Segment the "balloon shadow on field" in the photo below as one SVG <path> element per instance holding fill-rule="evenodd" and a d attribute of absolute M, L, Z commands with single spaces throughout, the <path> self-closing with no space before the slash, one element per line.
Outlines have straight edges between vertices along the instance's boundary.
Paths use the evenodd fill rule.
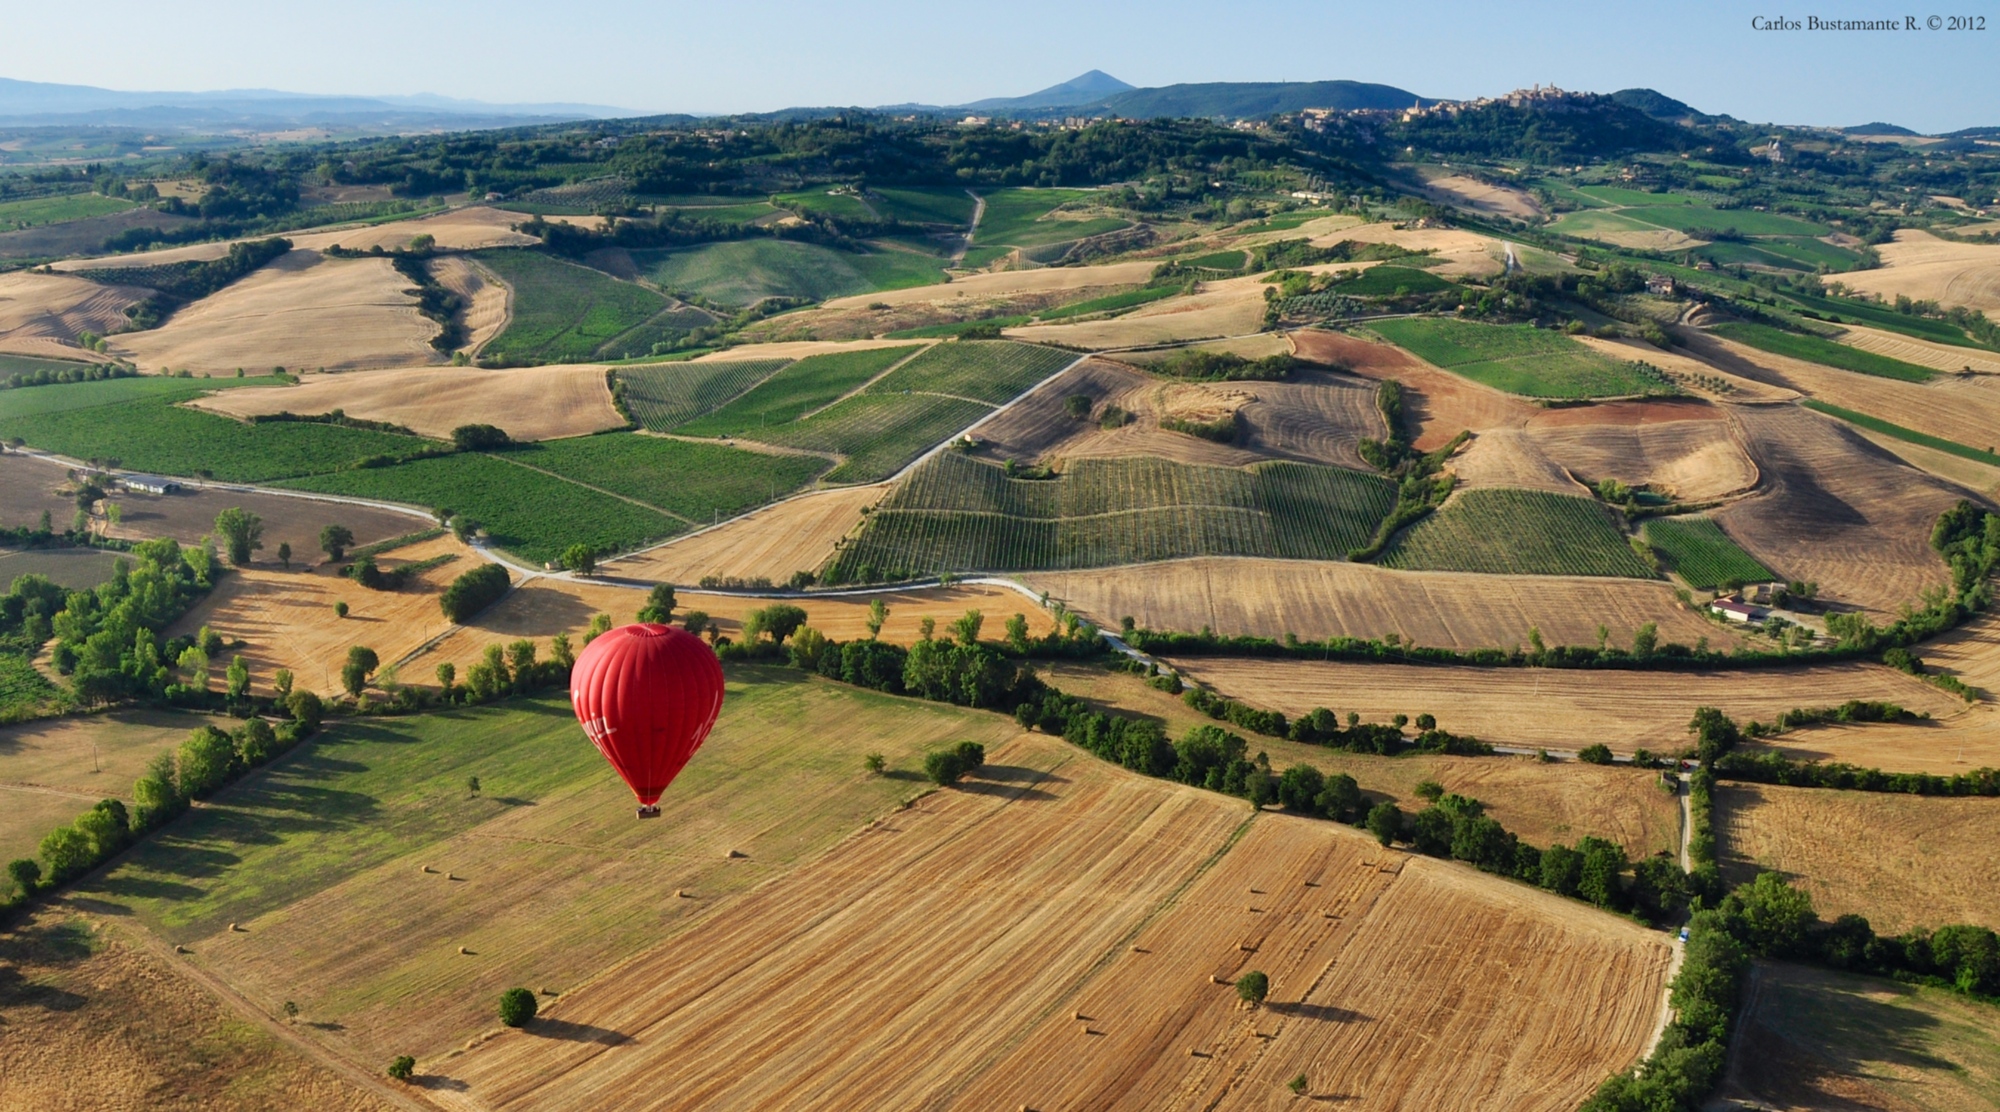
<path fill-rule="evenodd" d="M 611 1029 L 557 1019 L 542 1017 L 533 1020 L 522 1029 L 528 1033 L 548 1038 L 577 1042 L 594 1042 L 606 1046 L 619 1046 L 631 1041 L 630 1037 Z"/>
<path fill-rule="evenodd" d="M 1373 1022 L 1374 1017 L 1348 1009 L 1328 1005 L 1305 1003 L 1280 1003 L 1267 1001 L 1263 1006 L 1265 1010 L 1289 1017 L 1340 1023 Z"/>

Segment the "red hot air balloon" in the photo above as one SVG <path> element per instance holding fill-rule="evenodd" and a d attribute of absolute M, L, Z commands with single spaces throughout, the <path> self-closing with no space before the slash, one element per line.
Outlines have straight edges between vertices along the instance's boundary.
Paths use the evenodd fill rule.
<path fill-rule="evenodd" d="M 569 684 L 573 709 L 587 736 L 636 794 L 641 818 L 658 816 L 657 801 L 706 738 L 718 716 L 724 693 L 724 678 L 714 652 L 696 636 L 668 625 L 642 623 L 615 628 L 593 640 L 576 659 Z"/>

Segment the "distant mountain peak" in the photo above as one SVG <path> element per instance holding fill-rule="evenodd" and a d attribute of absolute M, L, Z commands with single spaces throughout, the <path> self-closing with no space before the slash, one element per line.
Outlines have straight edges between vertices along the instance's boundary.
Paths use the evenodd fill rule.
<path fill-rule="evenodd" d="M 1847 134 L 1916 137 L 1919 133 L 1909 128 L 1878 121 L 1854 127 L 1840 129 Z"/>
<path fill-rule="evenodd" d="M 989 98 L 961 106 L 968 109 L 1025 109 L 1061 107 L 1096 103 L 1111 95 L 1132 90 L 1136 87 L 1099 70 L 1093 69 L 1082 75 L 1024 96 L 1000 98 Z"/>

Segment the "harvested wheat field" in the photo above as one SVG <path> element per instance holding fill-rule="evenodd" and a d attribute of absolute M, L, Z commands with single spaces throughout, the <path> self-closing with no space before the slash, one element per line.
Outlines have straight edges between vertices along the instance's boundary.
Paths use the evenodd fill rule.
<path fill-rule="evenodd" d="M 534 245 L 538 238 L 511 230 L 530 217 L 479 205 L 420 218 L 327 231 L 285 234 L 297 250 L 319 251 L 335 245 L 358 251 L 378 245 L 388 250 L 405 247 L 419 235 L 432 235 L 437 249 L 465 251 L 496 247 Z M 225 256 L 236 239 L 96 258 L 67 260 L 52 265 L 60 271 L 158 265 L 189 261 L 205 261 Z M 265 239 L 269 236 L 252 236 L 246 240 Z"/>
<path fill-rule="evenodd" d="M 1802 1112 L 1813 1110 L 1859 1111 L 1920 1109 L 1930 1112 L 1983 1112 L 2000 1103 L 2000 1046 L 1993 1037 L 1992 1005 L 1941 988 L 1913 986 L 1886 979 L 1786 963 L 1755 963 L 1721 1095 L 1728 1106 Z"/>
<path fill-rule="evenodd" d="M 1476 233 L 1457 229 L 1405 229 L 1384 222 L 1343 229 L 1329 234 L 1317 234 L 1309 223 L 1300 230 L 1315 234 L 1314 246 L 1332 246 L 1344 240 L 1366 243 L 1389 243 L 1411 250 L 1432 252 L 1446 261 L 1441 265 L 1426 268 L 1435 274 L 1447 277 L 1490 277 L 1504 272 L 1504 249 L 1498 241 Z"/>
<path fill-rule="evenodd" d="M 350 370 L 435 363 L 443 357 L 429 345 L 439 326 L 417 314 L 416 300 L 405 292 L 410 283 L 385 259 L 336 259 L 297 249 L 236 283 L 175 313 L 160 329 L 113 336 L 111 349 L 144 367 L 219 372 L 239 367 Z"/>
<path fill-rule="evenodd" d="M 793 341 L 736 345 L 696 358 L 695 362 L 715 362 L 776 359 L 801 359 L 815 355 L 893 347 L 920 347 L 932 342 L 923 340 L 855 340 L 851 341 Z"/>
<path fill-rule="evenodd" d="M 1975 380 L 1947 377 L 1921 384 L 1850 372 L 1770 353 L 1718 337 L 1702 337 L 1706 347 L 1720 350 L 1750 372 L 1814 398 L 1918 431 L 1983 450 L 2000 442 L 2000 393 Z"/>
<path fill-rule="evenodd" d="M 1589 496 L 1589 492 L 1546 454 L 1522 429 L 1495 428 L 1480 432 L 1462 449 L 1447 461 L 1445 468 L 1455 474 L 1463 489 L 1510 488 L 1539 490 L 1574 496 Z"/>
<path fill-rule="evenodd" d="M 880 639 L 905 646 L 919 639 L 921 621 L 928 616 L 942 632 L 969 610 L 981 610 L 985 620 L 981 635 L 989 641 L 1001 637 L 1006 618 L 1019 612 L 1028 620 L 1030 636 L 1041 637 L 1054 628 L 1054 620 L 1032 600 L 1009 588 L 969 584 L 864 596 L 811 597 L 779 600 L 683 590 L 677 592 L 676 622 L 694 610 L 706 613 L 722 634 L 740 641 L 744 620 L 751 611 L 782 601 L 801 606 L 808 613 L 808 624 L 835 641 L 868 639 L 867 621 L 872 600 L 879 597 L 890 610 Z M 487 645 L 524 639 L 535 640 L 544 654 L 553 635 L 566 632 L 577 646 L 595 613 L 607 613 L 620 625 L 633 621 L 648 597 L 646 590 L 566 579 L 537 578 L 525 581 L 514 592 L 434 644 L 427 644 L 409 661 L 409 680 L 427 682 L 439 663 L 450 661 L 461 671 L 480 659 Z M 384 662 L 399 658 L 383 653 Z"/>
<path fill-rule="evenodd" d="M 1248 335 L 1219 340 L 1120 353 L 1116 358 L 1119 362 L 1147 368 L 1186 352 L 1204 352 L 1235 355 L 1254 360 L 1282 354 L 1295 354 L 1289 333 L 1275 332 L 1261 332 Z"/>
<path fill-rule="evenodd" d="M 1608 477 L 1630 485 L 1649 484 L 1682 501 L 1706 501 L 1745 491 L 1756 485 L 1759 474 L 1732 424 L 1720 410 L 1701 403 L 1619 403 L 1583 408 L 1550 410 L 1530 419 L 1526 435 L 1543 456 L 1559 468 L 1589 484 Z M 1452 462 L 1462 475 L 1465 456 Z"/>
<path fill-rule="evenodd" d="M 1541 410 L 1531 404 L 1434 367 L 1389 344 L 1363 339 L 1353 335 L 1318 329 L 1304 329 L 1291 334 L 1300 358 L 1335 366 L 1370 379 L 1396 379 L 1405 389 L 1406 412 L 1419 428 L 1415 446 L 1427 452 L 1441 446 L 1465 429 L 1477 431 L 1491 428 L 1517 426 Z"/>
<path fill-rule="evenodd" d="M 1825 920 L 1851 913 L 1864 915 L 1879 934 L 1964 922 L 2000 929 L 2000 903 L 1992 895 L 2000 885 L 2000 799 L 1943 797 L 1726 783 L 1716 791 L 1716 835 L 1725 876 L 1732 883 L 1749 880 L 1758 870 L 1776 870 L 1813 896 L 1815 909 Z"/>
<path fill-rule="evenodd" d="M 298 686 L 329 696 L 340 693 L 339 675 L 350 646 L 363 645 L 373 649 L 384 664 L 398 660 L 428 640 L 451 629 L 438 604 L 438 594 L 477 560 L 450 536 L 394 550 L 376 558 L 383 571 L 448 553 L 458 558 L 419 574 L 412 583 L 397 591 L 376 591 L 328 570 L 278 570 L 260 565 L 235 571 L 166 631 L 168 637 L 189 635 L 206 625 L 228 641 L 244 640 L 246 647 L 228 650 L 211 665 L 219 678 L 228 656 L 240 651 L 251 671 L 253 691 L 266 692 L 276 668 L 292 670 Z M 351 610 L 344 619 L 334 612 L 335 601 L 345 601 Z"/>
<path fill-rule="evenodd" d="M 429 262 L 430 272 L 439 284 L 462 299 L 464 306 L 459 315 L 468 335 L 459 349 L 476 356 L 490 340 L 506 327 L 510 317 L 512 292 L 507 286 L 474 260 L 460 256 L 440 256 Z"/>
<path fill-rule="evenodd" d="M 106 531 L 115 538 L 133 541 L 168 536 L 183 544 L 194 544 L 215 531 L 215 520 L 220 512 L 233 506 L 257 514 L 263 523 L 263 548 L 255 554 L 258 565 L 276 565 L 279 545 L 290 544 L 294 567 L 308 567 L 325 559 L 318 540 L 322 529 L 329 524 L 342 524 L 354 533 L 357 545 L 366 545 L 436 527 L 426 515 L 263 492 L 214 488 L 186 490 L 161 496 L 123 489 L 111 497 L 121 508 L 121 524 Z"/>
<path fill-rule="evenodd" d="M 1278 773 L 1298 763 L 1352 776 L 1371 800 L 1389 799 L 1412 813 L 1428 805 L 1414 790 L 1421 780 L 1434 780 L 1450 791 L 1472 796 L 1487 804 L 1487 813 L 1525 840 L 1541 846 L 1592 835 L 1618 842 L 1634 857 L 1678 850 L 1681 814 L 1677 798 L 1659 788 L 1656 773 L 1623 765 L 1601 766 L 1578 762 L 1543 763 L 1532 757 L 1460 757 L 1411 753 L 1394 757 L 1352 753 L 1258 736 L 1251 738 L 1250 752 L 1264 752 Z M 1090 663 L 1050 663 L 1040 673 L 1051 686 L 1088 701 L 1095 710 L 1135 715 L 1158 722 L 1171 738 L 1179 738 L 1192 728 L 1216 723 L 1176 697 L 1146 685 L 1142 677 Z M 1420 702 L 1404 710 L 1412 716 L 1425 710 Z M 1442 728 L 1455 729 L 1455 722 L 1441 721 Z"/>
<path fill-rule="evenodd" d="M 1198 558 L 1119 568 L 1022 574 L 1019 579 L 1111 629 L 1129 614 L 1145 629 L 1190 631 L 1207 626 L 1220 633 L 1280 637 L 1289 632 L 1314 641 L 1330 636 L 1377 638 L 1393 633 L 1412 643 L 1463 650 L 1524 645 L 1531 627 L 1539 627 L 1549 644 L 1595 644 L 1599 622 L 1621 640 L 1645 622 L 1657 622 L 1661 641 L 1693 644 L 1705 636 L 1718 648 L 1734 642 L 1735 633 L 1680 607 L 1668 583 L 1598 578 L 1397 571 L 1364 564 L 1235 558 Z"/>
<path fill-rule="evenodd" d="M 0 857 L 9 860 L 34 856 L 43 837 L 56 826 L 68 823 L 104 798 L 119 798 L 131 805 L 133 785 L 156 754 L 174 748 L 192 729 L 211 719 L 197 715 L 145 710 L 121 710 L 97 715 L 38 720 L 0 728 Z M 0 890 L 7 890 L 12 882 L 0 882 Z M 219 722 L 227 728 L 234 724 L 225 719 Z"/>
<path fill-rule="evenodd" d="M 504 370 L 457 367 L 406 368 L 306 376 L 301 385 L 234 389 L 204 396 L 196 406 L 239 418 L 288 412 L 307 416 L 341 410 L 351 417 L 401 425 L 420 435 L 449 441 L 452 429 L 470 423 L 495 424 L 515 439 L 531 441 L 583 435 L 627 424 L 612 403 L 605 367 L 597 365 L 552 365 Z"/>
<path fill-rule="evenodd" d="M 1196 293 L 1171 297 L 1113 319 L 1066 324 L 1031 325 L 1005 329 L 1008 338 L 1093 350 L 1103 350 L 1229 337 L 1258 332 L 1264 315 L 1263 287 L 1254 276 L 1203 283 Z"/>
<path fill-rule="evenodd" d="M 1905 362 L 1928 367 L 1947 373 L 1971 370 L 1977 373 L 2000 374 L 2000 355 L 1989 351 L 1927 341 L 1893 332 L 1847 324 L 1837 340 L 1851 346 Z"/>
<path fill-rule="evenodd" d="M 135 286 L 106 285 L 67 276 L 19 272 L 0 275 L 0 348 L 21 353 L 80 359 L 94 357 L 74 344 L 79 333 L 87 330 L 102 333 L 128 323 L 122 310 L 150 296 L 153 291 Z"/>
<path fill-rule="evenodd" d="M 1670 753 L 1690 744 L 1686 726 L 1697 706 L 1715 706 L 1736 719 L 1771 721 L 1791 707 L 1837 704 L 1849 699 L 1886 700 L 1936 715 L 1956 709 L 1956 699 L 1920 681 L 1878 665 L 1849 665 L 1702 673 L 1584 671 L 1534 668 L 1436 667 L 1189 656 L 1171 660 L 1183 675 L 1227 696 L 1295 716 L 1323 706 L 1342 714 L 1355 711 L 1366 721 L 1386 721 L 1397 713 L 1430 712 L 1451 730 L 1502 745 L 1573 750 L 1599 741 L 1622 753 L 1640 747 Z"/>
<path fill-rule="evenodd" d="M 20 922 L 0 936 L 0 956 L 8 960 L 8 987 L 0 1000 L 0 1107 L 51 1112 L 83 1112 L 138 1108 L 194 1112 L 256 1112 L 276 1108 L 308 1108 L 330 1112 L 374 1112 L 403 1106 L 366 1085 L 321 1064 L 225 1004 L 184 971 L 158 945 L 103 918 L 52 907 Z"/>
<path fill-rule="evenodd" d="M 879 500 L 888 488 L 881 486 L 863 486 L 814 492 L 781 501 L 715 527 L 631 555 L 619 557 L 600 565 L 608 575 L 692 585 L 709 576 L 745 579 L 763 578 L 774 583 L 784 583 L 797 571 L 815 571 L 833 555 L 836 544 L 862 521 L 861 510 Z"/>
<path fill-rule="evenodd" d="M 1866 441 L 1843 423 L 1794 406 L 1756 406 L 1737 409 L 1751 455 L 1759 465 L 1763 489 L 1713 515 L 1729 534 L 1765 564 L 1788 578 L 1819 582 L 1822 598 L 1887 614 L 1917 600 L 1926 589 L 1947 583 L 1948 570 L 1928 542 L 1937 517 L 1963 497 L 1957 489 L 1933 479 Z"/>
<path fill-rule="evenodd" d="M 1873 269 L 1843 273 L 1839 279 L 1852 291 L 1892 301 L 1899 295 L 1990 312 L 2000 309 L 2000 246 L 1959 243 L 1943 240 L 1917 228 L 1897 230 L 1893 242 L 1875 247 L 1883 266 Z"/>
<path fill-rule="evenodd" d="M 1931 476 L 1956 484 L 1993 502 L 2000 502 L 2000 467 L 1987 466 L 1950 453 L 1940 451 L 1863 429 L 1856 428 L 1858 432 L 1871 443 Z"/>
<path fill-rule="evenodd" d="M 1361 437 L 1381 437 L 1384 431 L 1371 384 L 1354 377 L 1330 372 L 1300 371 L 1291 381 L 1230 384 L 1170 383 L 1107 360 L 1091 360 L 1068 370 L 972 430 L 971 435 L 982 444 L 977 454 L 990 459 L 1046 460 L 1148 456 L 1199 464 L 1241 467 L 1264 459 L 1281 458 L 1365 469 L 1356 449 Z M 1235 443 L 1225 444 L 1162 428 L 1162 418 L 1207 421 L 1228 412 L 1236 412 L 1240 431 Z M 1132 422 L 1108 430 L 1100 424 L 1107 407 L 1115 405 L 1133 416 Z M 1064 408 L 1068 399 L 1077 395 L 1091 399 L 1090 417 L 1078 420 Z"/>
<path fill-rule="evenodd" d="M 1520 189 L 1489 183 L 1467 176 L 1455 174 L 1431 179 L 1424 184 L 1440 200 L 1482 213 L 1495 214 L 1532 221 L 1544 215 L 1534 196 Z"/>
<path fill-rule="evenodd" d="M 1695 351 L 1711 354 L 1720 348 L 1713 344 L 1703 347 L 1699 341 L 1713 337 L 1688 329 L 1676 329 L 1676 338 L 1686 342 L 1691 335 L 1695 338 L 1682 349 L 1663 350 L 1641 341 L 1629 339 L 1607 339 L 1584 335 L 1575 336 L 1571 339 L 1613 359 L 1646 362 L 1666 372 L 1680 388 L 1695 395 L 1739 402 L 1784 401 L 1796 399 L 1797 392 L 1768 382 L 1759 377 L 1736 373 L 1728 367 L 1682 352 Z"/>
<path fill-rule="evenodd" d="M 346 723 L 214 802 L 220 813 L 180 827 L 174 849 L 139 853 L 84 897 L 132 916 L 269 1010 L 291 997 L 305 1012 L 299 1031 L 373 1073 L 397 1053 L 427 1059 L 420 1072 L 436 1081 L 456 1070 L 429 1064 L 495 1027 L 492 1001 L 510 985 L 530 986 L 556 1014 L 531 1028 L 529 1054 L 600 1051 L 610 1034 L 567 1005 L 595 980 L 610 991 L 642 985 L 628 959 L 679 964 L 689 942 L 673 939 L 750 900 L 749 917 L 774 936 L 791 936 L 811 921 L 761 920 L 773 882 L 810 862 L 919 793 L 917 773 L 926 751 L 966 739 L 997 748 L 1018 730 L 1003 716 L 889 697 L 802 677 L 786 668 L 729 667 L 725 708 L 714 732 L 662 801 L 662 822 L 635 822 L 629 791 L 581 736 L 562 694 L 418 717 Z M 1240 819 L 1241 804 L 1206 796 L 1222 833 L 1185 853 L 1197 861 Z M 233 855 L 232 869 L 190 878 L 176 871 L 189 854 Z M 1001 790 L 1012 762 L 1001 750 L 983 787 Z M 873 776 L 861 764 L 869 752 L 883 753 L 890 773 Z M 475 771 L 487 783 L 485 794 L 469 797 L 462 784 Z M 300 797 L 317 800 L 311 822 L 298 822 Z M 725 969 L 706 960 L 686 971 L 702 977 Z M 1017 837 L 1029 844 L 1045 829 L 1032 825 Z M 940 889 L 932 899 L 951 904 L 958 893 Z M 911 960 L 928 961 L 932 951 L 916 946 Z M 903 843 L 884 833 L 892 856 Z"/>
<path fill-rule="evenodd" d="M 707 1108 L 903 1107 L 952 1095 L 991 1061 L 952 1050 L 1005 1044 L 1074 998 L 1075 985 L 1189 881 L 1249 815 L 1238 800 L 1134 776 L 1052 740 L 1027 734 L 991 751 L 984 771 L 962 789 L 931 794 L 863 829 L 808 866 L 754 891 L 609 977 L 567 993 L 547 1014 L 582 1038 L 552 1041 L 530 1031 L 504 1032 L 424 1067 L 467 1086 L 443 1098 L 449 1108 L 609 1108 L 650 1106 L 669 1090 L 680 1103 Z"/>
<path fill-rule="evenodd" d="M 1286 1084 L 1302 1073 L 1308 1099 L 1364 1109 L 1569 1109 L 1640 1054 L 1654 1024 L 1670 951 L 1661 936 L 1574 903 L 1445 863 L 1384 851 L 1363 834 L 1322 822 L 1264 814 L 1221 862 L 1120 951 L 1107 954 L 1104 969 L 947 1103 L 960 1108 L 1285 1108 L 1299 1103 Z M 1270 996 L 1261 1008 L 1244 1009 L 1227 983 L 1253 968 L 1270 976 Z"/>
<path fill-rule="evenodd" d="M 859 309 L 877 303 L 899 306 L 911 304 L 1004 297 L 1030 293 L 1060 292 L 1105 287 L 1136 286 L 1146 283 L 1157 263 L 1152 260 L 1094 266 L 1045 268 L 974 274 L 955 278 L 950 283 L 881 291 L 828 300 L 823 306 L 830 310 Z"/>

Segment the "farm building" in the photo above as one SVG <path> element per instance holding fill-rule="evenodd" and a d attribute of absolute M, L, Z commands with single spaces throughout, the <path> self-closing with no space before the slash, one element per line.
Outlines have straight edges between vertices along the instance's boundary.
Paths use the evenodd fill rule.
<path fill-rule="evenodd" d="M 179 492 L 182 488 L 181 484 L 173 480 L 151 475 L 127 475 L 120 477 L 119 482 L 128 490 L 161 495 Z"/>
<path fill-rule="evenodd" d="M 1732 599 L 1718 599 L 1710 604 L 1710 610 L 1730 620 L 1747 623 L 1760 622 L 1769 612 L 1764 608 L 1748 604 Z"/>
<path fill-rule="evenodd" d="M 1668 275 L 1652 275 L 1647 278 L 1646 287 L 1648 293 L 1660 296 L 1673 296 L 1677 290 L 1675 279 Z"/>

